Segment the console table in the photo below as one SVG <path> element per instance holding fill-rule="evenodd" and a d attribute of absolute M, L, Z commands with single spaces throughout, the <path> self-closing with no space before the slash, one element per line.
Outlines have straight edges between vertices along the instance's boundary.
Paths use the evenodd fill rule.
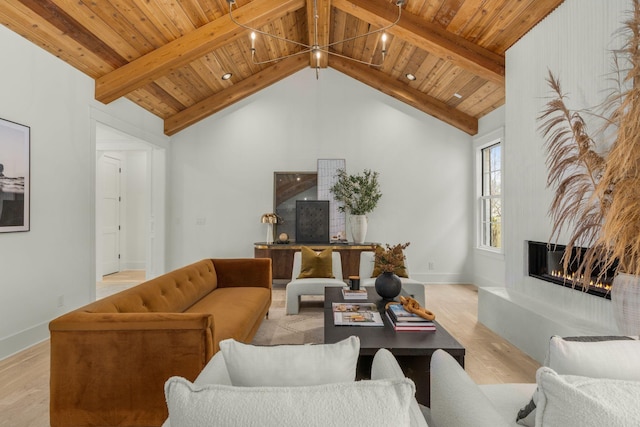
<path fill-rule="evenodd" d="M 254 258 L 271 258 L 272 262 L 272 271 L 273 279 L 291 279 L 293 263 L 293 256 L 296 251 L 300 251 L 302 246 L 306 246 L 314 250 L 323 250 L 330 247 L 335 251 L 340 252 L 342 264 L 343 278 L 346 279 L 350 276 L 359 275 L 359 267 L 360 253 L 364 251 L 373 251 L 372 245 L 376 245 L 379 243 L 370 243 L 366 242 L 361 244 L 351 243 L 321 244 L 304 244 L 298 243 L 276 244 L 268 244 L 264 242 L 254 243 Z"/>

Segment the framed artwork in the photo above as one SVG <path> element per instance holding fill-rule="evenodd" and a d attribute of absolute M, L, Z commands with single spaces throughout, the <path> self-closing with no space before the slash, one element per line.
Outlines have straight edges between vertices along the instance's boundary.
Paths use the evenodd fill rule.
<path fill-rule="evenodd" d="M 29 231 L 30 225 L 30 128 L 26 126 L 2 119 L 0 119 L 0 233 L 8 232 Z"/>
<path fill-rule="evenodd" d="M 329 244 L 329 200 L 296 200 L 296 243 L 304 243 Z"/>

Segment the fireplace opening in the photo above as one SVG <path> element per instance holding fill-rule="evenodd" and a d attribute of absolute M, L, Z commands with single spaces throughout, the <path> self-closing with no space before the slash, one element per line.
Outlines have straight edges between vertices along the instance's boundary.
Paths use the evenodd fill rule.
<path fill-rule="evenodd" d="M 562 245 L 551 245 L 542 242 L 528 241 L 528 272 L 529 276 L 552 283 L 577 290 L 608 299 L 610 299 L 610 293 L 611 285 L 615 272 L 615 266 L 607 271 L 603 278 L 599 282 L 596 277 L 600 272 L 597 268 L 593 270 L 594 276 L 586 290 L 584 287 L 581 280 L 576 279 L 575 275 L 580 257 L 586 250 L 586 248 L 574 248 L 572 252 L 572 256 L 567 273 L 563 272 L 563 257 L 566 246 Z"/>

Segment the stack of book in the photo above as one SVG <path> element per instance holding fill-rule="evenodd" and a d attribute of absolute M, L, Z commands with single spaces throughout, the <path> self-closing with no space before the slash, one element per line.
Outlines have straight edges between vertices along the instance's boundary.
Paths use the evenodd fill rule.
<path fill-rule="evenodd" d="M 346 300 L 367 300 L 368 296 L 367 290 L 365 289 L 354 290 L 347 288 L 343 288 L 342 291 L 343 298 Z"/>
<path fill-rule="evenodd" d="M 393 304 L 388 307 L 386 311 L 386 315 L 388 318 L 395 331 L 436 331 L 436 326 L 434 322 L 423 318 L 413 313 L 406 311 L 401 304 Z"/>

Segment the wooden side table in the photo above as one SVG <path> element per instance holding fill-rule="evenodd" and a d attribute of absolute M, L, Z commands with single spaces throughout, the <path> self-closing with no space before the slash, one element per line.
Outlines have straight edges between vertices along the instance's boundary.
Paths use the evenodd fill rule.
<path fill-rule="evenodd" d="M 315 250 L 323 250 L 330 247 L 335 251 L 339 251 L 341 256 L 343 275 L 344 280 L 350 276 L 355 276 L 359 274 L 359 267 L 360 253 L 364 251 L 373 251 L 372 245 L 377 245 L 380 243 L 372 243 L 366 242 L 362 244 L 349 243 L 329 244 L 300 244 L 296 243 L 280 244 L 268 244 L 265 242 L 254 243 L 254 258 L 272 258 L 272 274 L 274 279 L 291 279 L 293 260 L 293 255 L 296 251 L 300 251 L 303 245 Z"/>

